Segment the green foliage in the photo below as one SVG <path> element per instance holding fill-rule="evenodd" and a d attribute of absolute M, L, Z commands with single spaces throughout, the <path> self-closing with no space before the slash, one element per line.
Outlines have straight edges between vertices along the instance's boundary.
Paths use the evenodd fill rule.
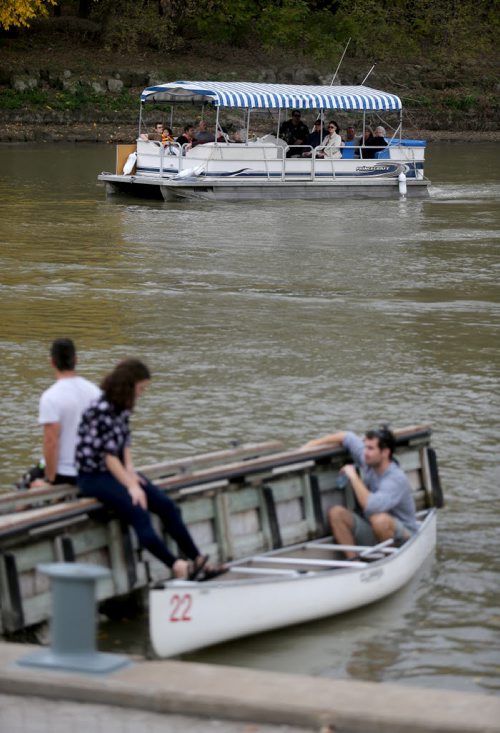
<path fill-rule="evenodd" d="M 17 109 L 58 111 L 69 110 L 84 110 L 88 108 L 97 108 L 102 112 L 118 111 L 137 107 L 137 96 L 129 93 L 99 95 L 95 93 L 88 87 L 81 85 L 75 92 L 47 90 L 37 88 L 21 92 L 8 88 L 0 88 L 0 107 L 4 109 Z"/>
<path fill-rule="evenodd" d="M 338 7 L 335 17 L 338 37 L 352 37 L 351 51 L 359 56 L 376 60 L 385 60 L 391 58 L 411 58 L 425 52 L 432 61 L 448 59 L 452 56 L 475 54 L 479 51 L 494 51 L 499 29 L 499 15 L 493 11 L 492 3 L 479 3 L 467 0 L 392 0 L 388 3 L 378 0 L 339 0 Z"/>
<path fill-rule="evenodd" d="M 414 96 L 410 98 L 402 96 L 403 101 L 406 107 L 413 106 L 420 108 L 434 108 L 436 103 L 432 98 L 428 96 L 421 95 L 419 96 Z"/>
<path fill-rule="evenodd" d="M 68 36 L 84 36 L 88 42 L 98 42 L 108 48 L 131 53 L 152 49 L 171 54 L 189 44 L 202 44 L 243 47 L 268 51 L 293 51 L 299 64 L 305 60 L 334 62 L 338 60 L 347 40 L 351 38 L 349 54 L 376 62 L 397 58 L 407 61 L 423 54 L 433 63 L 460 61 L 461 56 L 478 57 L 483 53 L 493 54 L 500 30 L 500 15 L 496 7 L 498 1 L 477 3 L 472 0 L 120 0 L 57 0 L 62 12 L 61 17 L 46 18 L 39 26 Z M 5 0 L 7 9 L 36 8 L 41 12 L 56 0 Z M 75 17 L 79 11 L 83 18 Z"/>
<path fill-rule="evenodd" d="M 231 45 L 242 46 L 246 44 L 251 34 L 258 15 L 258 3 L 253 0 L 210 0 L 212 1 L 199 4 L 205 6 L 193 19 L 193 26 L 198 32 L 198 36 L 206 38 L 216 42 L 222 42 Z"/>
<path fill-rule="evenodd" d="M 256 23 L 256 30 L 264 47 L 271 48 L 279 47 L 284 48 L 301 48 L 311 12 L 305 0 L 284 0 L 280 3 L 266 3 Z"/>
<path fill-rule="evenodd" d="M 115 0 L 98 0 L 92 15 L 92 20 L 102 23 L 102 33 L 101 40 L 107 46 L 121 51 L 135 52 L 142 47 L 149 47 L 159 51 L 170 52 L 181 44 L 181 38 L 176 32 L 176 27 L 170 13 L 159 14 L 160 3 L 147 0 L 121 0 L 118 13 Z"/>
<path fill-rule="evenodd" d="M 268 50 L 280 49 L 297 51 L 297 57 L 302 61 L 305 56 L 318 60 L 328 58 L 337 53 L 342 46 L 335 32 L 336 25 L 333 13 L 325 7 L 317 10 L 316 3 L 305 0 L 210 0 L 205 4 L 205 11 L 196 15 L 193 19 L 192 27 L 196 29 L 198 38 L 209 38 L 213 41 L 238 46 L 252 46 L 259 45 Z"/>
<path fill-rule="evenodd" d="M 21 92 L 8 88 L 0 88 L 0 106 L 2 109 L 11 110 L 26 108 L 31 109 L 38 107 L 43 107 L 47 105 L 49 96 L 47 92 L 39 89 L 34 89 Z"/>
<path fill-rule="evenodd" d="M 465 112 L 475 107 L 478 101 L 476 94 L 447 94 L 442 100 L 445 106 L 451 109 Z"/>
<path fill-rule="evenodd" d="M 36 33 L 39 38 L 44 37 L 48 38 L 52 36 L 66 40 L 74 40 L 78 42 L 90 40 L 95 40 L 99 38 L 101 28 L 99 24 L 89 20 L 80 18 L 76 16 L 68 15 L 58 17 L 42 18 L 36 19 L 31 26 L 32 30 Z"/>

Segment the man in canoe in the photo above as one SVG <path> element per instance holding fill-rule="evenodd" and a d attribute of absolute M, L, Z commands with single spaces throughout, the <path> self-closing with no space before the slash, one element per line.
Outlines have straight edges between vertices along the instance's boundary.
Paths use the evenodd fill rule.
<path fill-rule="evenodd" d="M 330 508 L 328 516 L 330 525 L 337 543 L 345 545 L 371 545 L 393 538 L 395 545 L 400 545 L 410 538 L 417 529 L 415 507 L 411 485 L 406 475 L 393 458 L 395 439 L 393 433 L 386 427 L 375 430 L 369 430 L 363 439 L 351 432 L 339 432 L 308 442 L 304 448 L 341 445 L 350 453 L 355 465 L 347 464 L 341 470 L 341 474 L 345 475 L 349 481 L 362 513 L 352 512 L 343 506 L 337 505 Z M 357 553 L 351 549 L 345 552 L 348 559 L 356 557 Z"/>

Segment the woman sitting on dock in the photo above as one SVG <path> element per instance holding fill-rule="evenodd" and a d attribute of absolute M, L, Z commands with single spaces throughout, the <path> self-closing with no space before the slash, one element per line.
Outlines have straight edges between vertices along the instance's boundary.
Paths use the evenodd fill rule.
<path fill-rule="evenodd" d="M 96 498 L 134 528 L 140 544 L 171 569 L 175 577 L 181 579 L 194 579 L 203 574 L 212 577 L 221 570 L 207 564 L 208 556 L 200 554 L 174 503 L 161 490 L 135 471 L 130 446 L 129 417 L 137 399 L 143 394 L 151 378 L 149 368 L 138 359 L 130 358 L 119 363 L 112 372 L 105 377 L 101 385 L 102 395 L 93 405 L 84 412 L 79 427 L 76 457 L 78 468 L 78 485 L 83 496 Z M 159 515 L 165 527 L 189 561 L 174 556 L 153 528 L 149 512 Z"/>

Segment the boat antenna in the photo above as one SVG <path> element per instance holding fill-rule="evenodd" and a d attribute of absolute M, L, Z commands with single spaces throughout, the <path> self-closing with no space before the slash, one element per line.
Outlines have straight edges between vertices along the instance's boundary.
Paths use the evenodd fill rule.
<path fill-rule="evenodd" d="M 351 38 L 349 38 L 345 47 L 338 65 L 331 81 L 330 86 L 333 86 L 336 77 L 339 70 L 344 57 L 348 47 L 351 40 Z"/>
<path fill-rule="evenodd" d="M 361 85 L 362 87 L 372 72 L 376 65 L 377 64 L 373 64 L 373 65 L 361 83 Z"/>

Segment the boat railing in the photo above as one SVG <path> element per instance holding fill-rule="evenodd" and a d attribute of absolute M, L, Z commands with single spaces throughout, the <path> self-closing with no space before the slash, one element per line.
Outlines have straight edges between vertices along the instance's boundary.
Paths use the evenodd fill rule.
<path fill-rule="evenodd" d="M 178 143 L 174 142 L 169 142 L 160 146 L 160 176 L 164 177 L 163 176 L 165 171 L 165 159 L 168 158 L 171 160 L 172 156 L 179 157 L 181 156 L 181 147 Z M 167 173 L 171 175 L 172 171 L 172 167 L 166 169 Z M 179 163 L 176 168 L 179 169 Z"/>
<path fill-rule="evenodd" d="M 339 162 L 371 161 L 375 163 L 384 160 L 403 160 L 409 167 L 414 169 L 415 177 L 423 178 L 422 166 L 424 159 L 425 141 L 413 140 L 398 140 L 392 139 L 384 149 L 375 151 L 373 147 L 362 145 L 340 147 L 338 157 L 325 154 L 326 146 L 296 145 L 283 147 L 270 141 L 252 141 L 247 143 L 215 142 L 197 146 L 192 148 L 190 144 L 181 145 L 175 142 L 164 144 L 154 141 L 141 142 L 143 147 L 148 146 L 151 153 L 158 156 L 159 173 L 160 177 L 167 177 L 198 164 L 238 161 L 242 166 L 247 161 L 258 165 L 268 180 L 279 178 L 283 181 L 296 171 L 298 176 L 314 181 L 320 173 L 324 176 L 330 174 L 333 179 L 337 176 Z M 148 150 L 138 150 L 138 154 L 148 154 Z M 373 157 L 367 158 L 365 151 L 370 153 Z M 321 161 L 319 168 L 317 160 Z"/>
<path fill-rule="evenodd" d="M 334 162 L 336 160 L 340 160 L 342 156 L 336 157 L 338 156 L 332 156 L 325 154 L 326 146 L 318 146 L 315 150 L 315 156 L 320 159 L 324 161 L 329 161 L 330 165 L 332 177 L 335 178 L 336 174 Z"/>
<path fill-rule="evenodd" d="M 243 165 L 247 162 L 252 165 L 259 164 L 264 171 L 268 180 L 278 175 L 284 178 L 286 172 L 284 165 L 285 157 L 283 148 L 269 143 L 260 144 L 252 143 L 209 143 L 193 148 L 188 147 L 179 160 L 179 171 L 184 168 L 199 164 L 205 164 L 225 162 L 236 163 Z"/>

